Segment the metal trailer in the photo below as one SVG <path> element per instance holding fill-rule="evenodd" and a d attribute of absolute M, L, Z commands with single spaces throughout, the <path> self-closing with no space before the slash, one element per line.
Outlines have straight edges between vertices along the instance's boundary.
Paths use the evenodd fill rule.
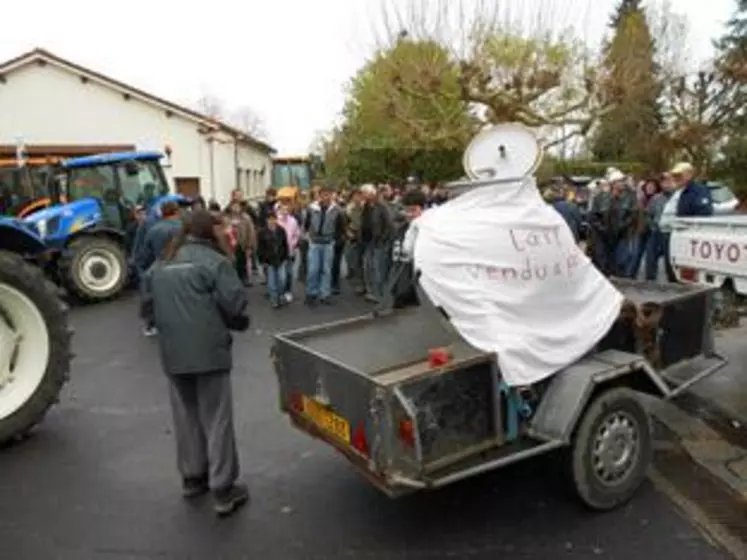
<path fill-rule="evenodd" d="M 589 354 L 550 378 L 531 387 L 509 388 L 502 381 L 495 355 L 479 351 L 465 342 L 419 289 L 421 306 L 402 310 L 389 310 L 276 335 L 272 355 L 279 383 L 280 406 L 296 428 L 333 446 L 369 481 L 393 498 L 417 490 L 433 489 L 554 450 L 563 449 L 573 485 L 580 499 L 593 510 L 610 510 L 628 501 L 642 482 L 652 457 L 652 438 L 649 414 L 641 397 L 642 393 L 669 400 L 726 365 L 726 360 L 714 352 L 711 325 L 711 291 L 708 287 L 614 280 L 628 302 L 618 322 Z"/>

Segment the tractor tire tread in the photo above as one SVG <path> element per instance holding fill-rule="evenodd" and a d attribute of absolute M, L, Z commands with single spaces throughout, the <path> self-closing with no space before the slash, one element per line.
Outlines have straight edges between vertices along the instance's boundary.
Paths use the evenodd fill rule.
<path fill-rule="evenodd" d="M 46 278 L 41 269 L 25 261 L 19 255 L 6 251 L 0 251 L 0 284 L 9 285 L 23 292 L 35 304 L 45 320 L 48 329 L 50 354 L 43 379 L 31 397 L 17 410 L 5 418 L 0 419 L 0 444 L 6 444 L 13 441 L 23 439 L 35 426 L 41 422 L 50 408 L 57 403 L 64 385 L 70 379 L 71 363 L 73 358 L 72 347 L 72 339 L 74 332 L 69 322 L 68 307 L 58 295 L 58 288 Z"/>

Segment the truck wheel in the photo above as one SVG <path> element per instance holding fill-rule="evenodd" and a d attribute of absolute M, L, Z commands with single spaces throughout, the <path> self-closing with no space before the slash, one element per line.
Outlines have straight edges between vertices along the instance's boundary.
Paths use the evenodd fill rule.
<path fill-rule="evenodd" d="M 128 271 L 125 252 L 122 246 L 114 240 L 105 237 L 95 236 L 85 236 L 72 241 L 67 249 L 60 265 L 66 289 L 80 299 L 87 302 L 97 302 L 110 299 L 120 294 L 127 285 Z"/>
<path fill-rule="evenodd" d="M 636 393 L 628 388 L 614 388 L 599 394 L 588 406 L 581 420 L 572 442 L 571 459 L 571 470 L 576 492 L 584 504 L 592 509 L 602 511 L 614 509 L 630 500 L 645 478 L 647 469 L 652 459 L 652 440 L 650 418 Z"/>
<path fill-rule="evenodd" d="M 715 322 L 718 327 L 725 328 L 731 328 L 739 326 L 740 320 L 740 299 L 733 286 L 732 281 L 728 280 L 715 294 Z"/>
<path fill-rule="evenodd" d="M 0 444 L 22 437 L 34 426 L 41 421 L 49 407 L 56 403 L 62 387 L 69 375 L 71 359 L 71 340 L 72 330 L 68 324 L 67 309 L 58 296 L 56 287 L 45 278 L 41 270 L 27 263 L 17 255 L 6 251 L 0 251 Z"/>

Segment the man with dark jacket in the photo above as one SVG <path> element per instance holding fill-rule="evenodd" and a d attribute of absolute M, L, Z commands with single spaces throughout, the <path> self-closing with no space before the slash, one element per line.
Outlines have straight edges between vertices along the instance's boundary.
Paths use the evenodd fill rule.
<path fill-rule="evenodd" d="M 246 292 L 231 261 L 218 247 L 226 245 L 217 238 L 222 234 L 219 220 L 207 211 L 194 212 L 186 224 L 178 246 L 172 245 L 164 258 L 156 263 L 146 276 L 146 292 L 153 300 L 155 321 L 160 333 L 159 342 L 162 367 L 169 381 L 178 463 L 185 498 L 193 498 L 212 490 L 214 497 L 214 510 L 219 516 L 228 515 L 248 501 L 249 495 L 246 485 L 237 483 L 239 467 L 233 423 L 230 373 L 232 369 L 231 330 L 247 330 L 249 325 Z"/>
<path fill-rule="evenodd" d="M 551 195 L 551 203 L 554 209 L 564 218 L 572 233 L 576 243 L 580 242 L 580 236 L 582 220 L 581 212 L 576 204 L 568 201 L 566 198 L 566 193 L 562 187 L 558 186 L 552 188 Z"/>
<path fill-rule="evenodd" d="M 156 261 L 163 255 L 164 251 L 169 243 L 181 229 L 180 208 L 176 202 L 170 201 L 164 203 L 160 208 L 161 218 L 150 226 L 145 234 L 143 242 L 136 256 L 136 267 L 141 274 L 145 274 Z M 157 334 L 152 313 L 146 298 L 141 303 L 141 316 L 145 323 L 143 334 L 149 337 Z"/>
<path fill-rule="evenodd" d="M 595 251 L 595 263 L 603 274 L 610 276 L 624 277 L 631 257 L 627 248 L 627 243 L 634 227 L 637 213 L 637 203 L 634 192 L 625 185 L 625 176 L 618 170 L 613 170 L 607 175 L 610 187 L 609 192 L 601 192 L 594 197 L 590 214 L 591 225 L 595 235 L 594 243 Z"/>
<path fill-rule="evenodd" d="M 686 162 L 680 162 L 671 171 L 671 175 L 677 185 L 681 190 L 677 204 L 676 216 L 681 217 L 692 217 L 711 216 L 713 213 L 713 205 L 712 196 L 708 187 L 694 180 L 695 170 L 693 166 Z"/>
<path fill-rule="evenodd" d="M 332 270 L 334 258 L 335 242 L 344 236 L 344 223 L 342 210 L 333 200 L 334 189 L 326 184 L 321 190 L 319 200 L 309 204 L 305 227 L 309 240 L 307 259 L 306 303 L 311 306 L 318 301 L 324 304 L 331 304 L 332 282 Z"/>
<path fill-rule="evenodd" d="M 363 256 L 364 278 L 366 290 L 365 298 L 369 301 L 376 303 L 383 297 L 391 242 L 394 236 L 394 228 L 392 216 L 389 210 L 379 198 L 377 190 L 375 186 L 369 184 L 360 187 L 364 198 L 364 205 L 362 210 L 360 238 L 363 249 Z"/>

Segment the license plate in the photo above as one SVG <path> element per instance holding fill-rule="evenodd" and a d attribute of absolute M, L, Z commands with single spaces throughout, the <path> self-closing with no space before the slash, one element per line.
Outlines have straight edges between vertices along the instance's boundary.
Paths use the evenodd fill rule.
<path fill-rule="evenodd" d="M 351 439 L 349 422 L 340 416 L 335 414 L 313 399 L 303 396 L 303 414 L 307 417 L 320 428 L 327 433 L 349 445 Z"/>

